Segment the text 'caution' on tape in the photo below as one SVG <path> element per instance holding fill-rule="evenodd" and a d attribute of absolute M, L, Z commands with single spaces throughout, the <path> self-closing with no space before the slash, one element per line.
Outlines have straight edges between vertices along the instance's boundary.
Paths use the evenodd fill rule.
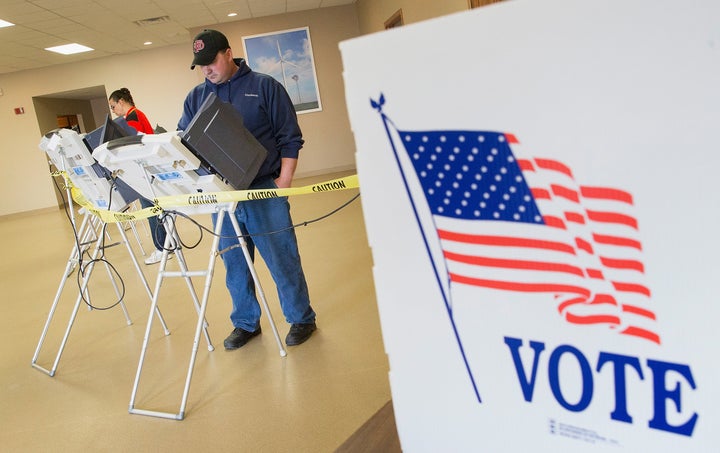
<path fill-rule="evenodd" d="M 188 206 L 209 205 L 225 205 L 229 203 L 300 195 L 354 189 L 359 187 L 357 174 L 301 187 L 213 192 L 208 192 L 160 197 L 153 200 L 154 206 L 131 212 L 121 212 L 96 208 L 84 195 L 81 190 L 73 186 L 66 173 L 62 171 L 53 172 L 53 176 L 63 176 L 66 186 L 70 188 L 72 197 L 74 201 L 106 223 L 113 223 L 139 220 L 158 215 L 161 211 Z"/>

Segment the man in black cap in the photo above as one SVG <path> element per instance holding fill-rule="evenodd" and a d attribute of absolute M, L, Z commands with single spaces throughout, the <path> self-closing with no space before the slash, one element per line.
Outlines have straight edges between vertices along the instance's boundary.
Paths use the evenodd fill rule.
<path fill-rule="evenodd" d="M 251 70 L 244 59 L 234 57 L 226 36 L 215 30 L 204 30 L 193 39 L 193 59 L 191 68 L 199 67 L 206 79 L 188 94 L 184 103 L 184 112 L 178 124 L 179 130 L 185 130 L 207 96 L 213 92 L 220 100 L 230 103 L 242 115 L 245 126 L 269 152 L 249 189 L 289 188 L 297 165 L 298 154 L 304 142 L 293 105 L 284 87 L 272 77 Z M 256 246 L 267 265 L 276 284 L 282 311 L 291 327 L 285 341 L 288 346 L 297 345 L 306 341 L 316 329 L 315 313 L 310 305 L 308 290 L 298 250 L 287 198 L 241 201 L 234 213 L 244 234 L 249 234 L 248 248 L 252 256 Z M 221 255 L 226 268 L 226 285 L 231 295 L 233 306 L 230 318 L 235 329 L 224 341 L 225 349 L 237 349 L 261 332 L 259 321 L 261 313 L 255 293 L 255 285 L 241 249 L 234 248 Z M 221 250 L 237 243 L 230 219 L 226 216 L 222 227 Z"/>

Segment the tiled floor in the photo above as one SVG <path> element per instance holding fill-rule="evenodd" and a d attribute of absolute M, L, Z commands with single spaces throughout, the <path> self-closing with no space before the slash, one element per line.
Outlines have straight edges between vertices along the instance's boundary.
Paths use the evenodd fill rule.
<path fill-rule="evenodd" d="M 318 331 L 307 343 L 288 349 L 288 356 L 281 358 L 266 316 L 262 320 L 263 334 L 238 351 L 224 351 L 221 340 L 230 332 L 229 297 L 224 285 L 224 268 L 218 257 L 208 308 L 209 335 L 216 348 L 211 353 L 201 337 L 184 420 L 171 420 L 127 413 L 151 303 L 124 247 L 108 247 L 105 257 L 117 270 L 125 286 L 125 305 L 133 324 L 128 326 L 121 309 L 90 310 L 82 303 L 53 378 L 30 365 L 71 248 L 72 231 L 62 210 L 0 218 L 0 241 L 3 257 L 0 268 L 0 451 L 111 452 L 211 451 L 216 452 L 332 452 L 390 400 L 387 357 L 384 352 L 372 278 L 372 260 L 364 230 L 360 199 L 327 219 L 296 230 L 314 307 L 318 315 Z M 189 364 L 197 316 L 186 286 L 180 279 L 166 280 L 160 293 L 160 309 L 172 334 L 165 336 L 157 322 L 153 325 L 135 407 L 153 411 L 178 412 Z M 76 271 L 68 280 L 36 363 L 51 369 L 78 293 Z M 292 197 L 293 216 L 296 223 L 320 217 L 357 195 L 357 189 Z M 92 305 L 100 307 L 112 304 L 116 298 L 103 267 L 95 267 L 90 285 Z M 282 339 L 289 330 L 278 304 L 272 280 L 260 260 L 257 268 Z M 206 233 L 198 248 L 184 250 L 191 269 L 207 268 L 211 238 Z M 185 220 L 178 227 L 188 247 L 199 239 L 198 229 Z M 296 187 L 343 176 L 336 174 L 296 180 Z M 140 265 L 153 289 L 158 266 Z M 146 251 L 153 247 L 145 226 L 137 224 Z M 132 248 L 142 262 L 138 245 L 130 234 Z M 113 226 L 109 231 L 113 241 L 121 238 Z M 195 218 L 209 226 L 209 216 L 199 216 Z M 202 292 L 202 280 L 195 280 L 198 293 Z M 177 259 L 168 262 L 170 270 L 177 266 Z"/>

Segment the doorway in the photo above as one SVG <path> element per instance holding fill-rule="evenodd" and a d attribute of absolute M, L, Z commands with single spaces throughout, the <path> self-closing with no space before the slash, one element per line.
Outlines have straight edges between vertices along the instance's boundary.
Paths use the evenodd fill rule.
<path fill-rule="evenodd" d="M 88 132 L 84 125 L 82 118 L 82 114 L 69 114 L 65 115 L 57 115 L 57 128 L 66 128 L 71 129 L 79 134 Z"/>

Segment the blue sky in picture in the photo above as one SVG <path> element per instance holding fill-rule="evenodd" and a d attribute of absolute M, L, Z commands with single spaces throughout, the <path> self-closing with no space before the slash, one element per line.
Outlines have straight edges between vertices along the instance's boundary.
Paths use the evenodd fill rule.
<path fill-rule="evenodd" d="M 255 71 L 269 74 L 284 85 L 295 105 L 318 101 L 317 89 L 315 83 L 315 77 L 312 51 L 307 28 L 295 30 L 247 37 L 243 39 L 248 64 Z"/>

